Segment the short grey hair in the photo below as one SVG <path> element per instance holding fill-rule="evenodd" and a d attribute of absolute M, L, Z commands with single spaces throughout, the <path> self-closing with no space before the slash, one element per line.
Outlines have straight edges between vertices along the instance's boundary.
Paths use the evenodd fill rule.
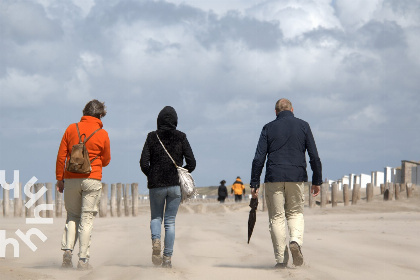
<path fill-rule="evenodd" d="M 284 98 L 277 100 L 275 107 L 276 113 L 287 110 L 290 111 L 292 110 L 292 104 L 288 99 Z"/>
<path fill-rule="evenodd" d="M 106 108 L 104 102 L 101 102 L 95 99 L 93 99 L 86 104 L 83 110 L 83 116 L 90 116 L 95 117 L 99 119 L 103 118 L 106 114 L 107 113 Z"/>

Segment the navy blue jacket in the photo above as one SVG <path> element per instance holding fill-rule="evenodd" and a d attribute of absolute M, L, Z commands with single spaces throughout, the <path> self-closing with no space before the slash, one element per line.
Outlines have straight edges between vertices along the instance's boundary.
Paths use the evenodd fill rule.
<path fill-rule="evenodd" d="M 267 157 L 266 173 L 264 182 L 307 182 L 308 178 L 306 170 L 306 159 L 305 154 L 308 150 L 311 168 L 313 172 L 312 185 L 322 185 L 322 167 L 315 143 L 309 124 L 301 119 L 295 118 L 293 112 L 289 111 L 283 111 L 278 114 L 276 119 L 263 127 L 259 140 L 254 159 L 252 163 L 251 180 L 251 188 L 258 188 L 260 183 L 260 177 Z"/>

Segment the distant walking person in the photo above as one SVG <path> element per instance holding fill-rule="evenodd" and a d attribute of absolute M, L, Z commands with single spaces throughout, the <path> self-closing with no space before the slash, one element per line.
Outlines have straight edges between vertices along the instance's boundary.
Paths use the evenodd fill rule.
<path fill-rule="evenodd" d="M 218 188 L 218 200 L 220 203 L 224 203 L 226 198 L 228 195 L 227 187 L 225 185 L 226 181 L 224 180 L 223 179 L 220 183 L 220 186 Z"/>
<path fill-rule="evenodd" d="M 83 110 L 83 116 L 78 124 L 72 124 L 68 126 L 63 136 L 59 147 L 56 164 L 56 185 L 57 189 L 61 194 L 64 189 L 64 198 L 65 208 L 67 212 L 67 217 L 60 250 L 64 250 L 62 267 L 67 268 L 72 268 L 72 253 L 77 239 L 79 239 L 79 259 L 77 268 L 81 270 L 91 269 L 89 262 L 90 255 L 89 251 L 94 218 L 98 211 L 98 205 L 100 198 L 102 187 L 101 179 L 102 177 L 102 168 L 108 165 L 111 159 L 110 150 L 110 141 L 107 132 L 102 128 L 103 126 L 101 119 L 106 115 L 106 109 L 104 103 L 97 100 L 92 100 L 86 104 Z M 73 161 L 70 161 L 70 156 L 73 156 L 72 150 L 74 145 L 79 144 L 80 140 L 85 141 L 85 146 L 89 155 L 88 161 L 90 161 L 91 168 L 87 169 L 86 173 L 75 173 L 79 170 L 74 170 L 70 168 Z"/>
<path fill-rule="evenodd" d="M 140 167 L 142 171 L 147 177 L 150 200 L 151 218 L 150 226 L 151 230 L 152 248 L 152 261 L 154 265 L 161 265 L 166 268 L 172 268 L 171 259 L 175 238 L 175 220 L 181 199 L 181 191 L 177 171 L 175 166 L 159 141 L 159 138 L 167 150 L 178 166 L 182 166 L 184 158 L 186 162 L 185 168 L 190 172 L 194 170 L 196 166 L 194 155 L 187 138 L 186 134 L 180 131 L 176 130 L 178 122 L 177 114 L 174 108 L 167 106 L 160 111 L 157 120 L 157 131 L 153 131 L 148 134 L 141 154 L 140 163 Z M 161 254 L 161 228 L 162 220 L 164 221 L 165 234 L 163 258 Z"/>
<path fill-rule="evenodd" d="M 263 127 L 259 140 L 252 166 L 251 177 L 251 192 L 253 197 L 258 197 L 260 178 L 264 164 L 267 158 L 265 181 L 265 192 L 269 218 L 269 224 L 276 262 L 276 268 L 286 268 L 289 256 L 286 241 L 286 223 L 289 230 L 290 241 L 289 245 L 295 267 L 304 264 L 301 249 L 303 243 L 304 225 L 303 211 L 304 207 L 304 184 L 307 180 L 306 162 L 305 153 L 309 153 L 311 169 L 313 171 L 311 193 L 314 197 L 319 194 L 322 181 L 322 167 L 314 139 L 309 124 L 304 121 L 294 117 L 292 103 L 286 99 L 279 99 L 275 105 L 276 119 Z"/>
<path fill-rule="evenodd" d="M 241 179 L 238 175 L 235 181 L 232 186 L 231 191 L 231 193 L 235 195 L 235 202 L 239 202 L 242 201 L 242 195 L 245 195 L 245 188 Z"/>

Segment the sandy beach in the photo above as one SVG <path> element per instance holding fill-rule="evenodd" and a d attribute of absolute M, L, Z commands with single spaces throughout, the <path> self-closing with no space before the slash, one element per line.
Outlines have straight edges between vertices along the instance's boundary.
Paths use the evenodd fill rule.
<path fill-rule="evenodd" d="M 7 245 L 6 258 L 0 259 L 0 280 L 77 279 L 83 280 L 92 279 L 230 279 L 371 279 L 418 279 L 420 274 L 420 199 L 417 194 L 414 198 L 384 202 L 378 195 L 372 203 L 361 200 L 357 205 L 320 208 L 305 208 L 305 232 L 303 250 L 305 261 L 303 267 L 295 268 L 290 261 L 287 270 L 274 270 L 275 261 L 268 229 L 267 212 L 258 211 L 256 225 L 250 244 L 247 244 L 247 223 L 249 210 L 248 202 L 236 203 L 230 202 L 223 205 L 216 203 L 190 203 L 182 205 L 176 221 L 176 238 L 172 260 L 173 269 L 155 268 L 151 261 L 151 245 L 149 225 L 150 213 L 147 205 L 141 205 L 139 217 L 99 218 L 95 219 L 91 251 L 91 263 L 93 267 L 92 271 L 65 270 L 61 269 L 62 253 L 60 249 L 61 234 L 65 223 L 65 218 L 54 218 L 53 225 L 36 225 L 48 238 L 44 243 L 34 235 L 31 240 L 38 248 L 34 253 L 24 243 L 20 242 L 20 257 L 14 259 L 12 245 Z M 17 238 L 15 232 L 18 228 L 24 233 L 35 225 L 27 225 L 24 218 L 1 218 L 1 230 L 6 230 L 6 238 Z M 77 258 L 76 254 L 72 257 L 75 265 Z"/>

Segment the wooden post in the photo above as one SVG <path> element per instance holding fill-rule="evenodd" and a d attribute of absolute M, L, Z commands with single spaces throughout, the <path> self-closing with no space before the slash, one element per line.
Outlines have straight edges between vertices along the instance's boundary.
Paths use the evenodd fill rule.
<path fill-rule="evenodd" d="M 10 200 L 9 199 L 9 195 L 10 191 L 7 189 L 3 188 L 3 216 L 5 217 L 9 217 L 9 209 L 10 205 L 9 204 Z"/>
<path fill-rule="evenodd" d="M 407 198 L 413 197 L 412 196 L 412 183 L 408 183 L 406 184 L 406 188 Z"/>
<path fill-rule="evenodd" d="M 405 192 L 406 190 L 406 184 L 408 183 L 401 183 L 400 186 L 400 192 Z"/>
<path fill-rule="evenodd" d="M 40 205 L 43 204 L 45 204 L 45 201 L 44 196 L 42 196 L 38 198 L 35 203 L 35 208 Z M 36 183 L 35 186 L 35 193 L 38 193 L 44 185 L 43 183 Z M 43 218 L 47 217 L 46 216 L 45 210 L 43 210 L 39 212 L 39 216 Z"/>
<path fill-rule="evenodd" d="M 373 198 L 373 185 L 372 183 L 368 183 L 366 187 L 366 196 L 367 202 L 371 202 Z"/>
<path fill-rule="evenodd" d="M 52 191 L 52 183 L 46 183 L 45 185 L 47 189 L 46 196 L 46 204 L 53 204 Z M 53 218 L 53 214 L 54 210 L 47 210 L 46 213 L 46 217 L 49 218 Z"/>
<path fill-rule="evenodd" d="M 349 204 L 350 197 L 349 186 L 348 184 L 344 184 L 343 187 L 343 196 L 344 206 L 348 206 Z"/>
<path fill-rule="evenodd" d="M 17 191 L 18 193 L 18 198 L 14 198 L 14 217 L 22 217 L 22 208 L 23 204 L 22 199 L 22 185 L 23 184 L 19 183 L 19 187 L 13 191 Z"/>
<path fill-rule="evenodd" d="M 122 216 L 122 185 L 121 183 L 117 183 L 117 212 L 117 216 L 120 217 Z"/>
<path fill-rule="evenodd" d="M 99 216 L 102 217 L 106 217 L 107 215 L 108 194 L 108 184 L 104 183 L 102 183 L 102 188 L 100 204 L 99 211 Z"/>
<path fill-rule="evenodd" d="M 107 215 L 108 196 L 108 184 L 102 182 L 102 186 L 100 203 L 99 210 L 99 217 L 106 217 Z"/>
<path fill-rule="evenodd" d="M 394 199 L 395 187 L 393 183 L 389 182 L 385 184 L 384 200 L 386 201 L 390 201 Z"/>
<path fill-rule="evenodd" d="M 333 184 L 332 182 L 332 196 L 331 194 L 332 200 L 331 198 L 332 203 L 332 207 L 336 207 L 337 206 L 338 196 L 338 185 L 335 181 Z"/>
<path fill-rule="evenodd" d="M 387 183 L 389 184 L 388 188 L 389 192 L 389 200 L 394 200 L 394 198 L 395 188 L 394 183 Z"/>
<path fill-rule="evenodd" d="M 124 210 L 125 216 L 129 216 L 130 214 L 129 194 L 129 190 L 130 184 L 127 184 L 123 185 L 124 203 Z"/>
<path fill-rule="evenodd" d="M 34 218 L 34 211 L 35 205 L 33 204 L 32 206 L 28 208 L 25 206 L 25 216 L 28 218 Z M 32 185 L 30 188 L 30 192 L 33 193 L 34 193 L 35 185 Z M 25 204 L 30 200 L 30 197 L 28 196 L 26 196 L 26 202 Z"/>
<path fill-rule="evenodd" d="M 328 188 L 329 184 L 327 183 L 323 183 L 321 186 L 321 208 L 325 208 L 326 206 L 328 197 L 327 196 L 328 192 Z"/>
<path fill-rule="evenodd" d="M 383 197 L 384 201 L 386 201 L 390 200 L 389 185 L 389 183 L 385 183 L 384 186 L 384 190 Z"/>
<path fill-rule="evenodd" d="M 57 218 L 61 218 L 63 215 L 63 194 L 58 191 L 55 188 L 55 215 Z"/>
<path fill-rule="evenodd" d="M 55 213 L 56 217 L 62 217 L 62 213 L 63 199 L 63 194 L 56 190 L 55 193 Z"/>
<path fill-rule="evenodd" d="M 132 203 L 132 214 L 134 217 L 138 216 L 138 205 L 139 201 L 138 196 L 138 183 L 132 183 L 131 185 Z"/>
<path fill-rule="evenodd" d="M 360 184 L 354 184 L 352 196 L 352 205 L 356 205 L 358 200 L 360 197 Z"/>
<path fill-rule="evenodd" d="M 266 191 L 266 184 L 264 184 L 266 183 L 262 184 L 262 211 L 266 211 L 267 210 L 266 199 L 265 193 Z M 261 185 L 260 186 L 261 188 Z"/>
<path fill-rule="evenodd" d="M 311 192 L 312 184 L 309 184 L 309 189 L 308 194 L 309 192 L 308 198 L 309 208 L 313 208 L 315 204 L 315 196 L 314 198 Z"/>
<path fill-rule="evenodd" d="M 400 185 L 401 184 L 397 183 L 395 184 L 394 185 L 394 190 L 395 196 L 395 200 L 399 200 L 400 186 Z"/>
<path fill-rule="evenodd" d="M 384 184 L 380 184 L 380 194 L 383 195 L 385 190 L 385 185 Z"/>
<path fill-rule="evenodd" d="M 110 207 L 111 217 L 115 217 L 117 214 L 117 208 L 116 191 L 116 184 L 111 184 L 111 196 Z"/>

